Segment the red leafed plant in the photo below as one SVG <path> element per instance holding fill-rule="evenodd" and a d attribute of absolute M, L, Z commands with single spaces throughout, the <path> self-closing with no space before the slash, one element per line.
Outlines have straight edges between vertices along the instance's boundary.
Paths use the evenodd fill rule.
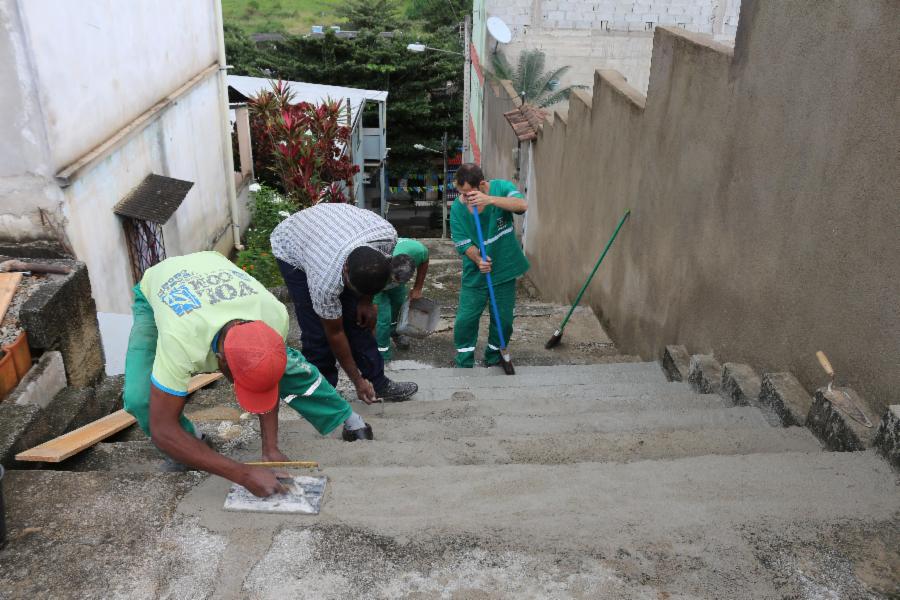
<path fill-rule="evenodd" d="M 293 103 L 294 94 L 284 81 L 272 82 L 272 91 L 265 91 L 250 100 L 251 134 L 253 138 L 257 171 L 267 167 L 276 175 L 286 195 L 301 208 L 322 202 L 349 202 L 346 189 L 353 189 L 353 177 L 360 169 L 350 161 L 349 153 L 344 151 L 350 142 L 351 129 L 347 124 L 346 108 L 340 102 L 329 100 L 319 105 L 303 102 Z"/>

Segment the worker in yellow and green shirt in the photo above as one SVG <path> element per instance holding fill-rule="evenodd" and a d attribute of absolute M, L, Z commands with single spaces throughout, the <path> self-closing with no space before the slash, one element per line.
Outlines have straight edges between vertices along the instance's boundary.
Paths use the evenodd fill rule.
<path fill-rule="evenodd" d="M 475 353 L 480 318 L 489 300 L 485 273 L 491 273 L 505 340 L 509 341 L 513 331 L 513 320 L 517 279 L 530 268 L 514 232 L 513 214 L 523 214 L 527 209 L 526 199 L 511 182 L 504 180 L 486 180 L 480 167 L 471 162 L 460 166 L 456 174 L 456 182 L 460 195 L 452 206 L 450 220 L 452 237 L 457 250 L 464 259 L 459 303 L 454 327 L 455 363 L 457 367 L 470 368 L 474 366 Z M 487 345 L 484 355 L 484 366 L 498 365 L 500 361 L 499 340 L 495 320 L 491 318 Z M 478 207 L 487 257 L 481 257 L 474 219 L 473 207 Z"/>
<path fill-rule="evenodd" d="M 392 282 L 381 292 L 374 297 L 373 302 L 377 307 L 378 311 L 376 330 L 376 339 L 378 350 L 385 362 L 392 359 L 391 341 L 393 336 L 399 348 L 404 346 L 403 336 L 396 336 L 395 332 L 401 308 L 408 298 L 414 300 L 421 298 L 423 287 L 429 264 L 429 250 L 422 242 L 407 238 L 399 238 L 393 252 L 393 261 Z M 405 282 L 411 278 L 413 268 L 416 272 L 416 279 L 410 292 Z"/>

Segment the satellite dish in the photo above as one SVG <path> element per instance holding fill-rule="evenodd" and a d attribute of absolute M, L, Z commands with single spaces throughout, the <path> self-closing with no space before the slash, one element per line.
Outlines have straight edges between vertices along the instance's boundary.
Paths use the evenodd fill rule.
<path fill-rule="evenodd" d="M 493 38 L 499 43 L 509 43 L 513 37 L 510 29 L 504 21 L 498 17 L 491 17 L 487 19 L 486 24 L 487 29 Z"/>

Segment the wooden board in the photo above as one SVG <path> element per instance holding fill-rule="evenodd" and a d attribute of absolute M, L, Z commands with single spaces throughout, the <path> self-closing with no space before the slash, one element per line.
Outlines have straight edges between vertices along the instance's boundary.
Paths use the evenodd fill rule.
<path fill-rule="evenodd" d="M 109 415 L 47 442 L 16 455 L 16 460 L 58 463 L 72 456 L 135 423 L 135 418 L 123 410 L 119 410 Z"/>
<path fill-rule="evenodd" d="M 1 323 L 15 294 L 23 275 L 20 271 L 15 273 L 0 273 L 0 321 Z"/>
<path fill-rule="evenodd" d="M 192 393 L 197 390 L 223 377 L 221 372 L 202 374 L 193 376 L 189 382 L 187 390 L 188 394 Z"/>
<path fill-rule="evenodd" d="M 136 419 L 122 409 L 109 415 L 33 448 L 15 455 L 16 460 L 55 463 L 60 462 L 92 446 L 106 438 L 136 423 Z M 194 376 L 190 381 L 188 387 L 189 394 L 221 378 L 223 373 L 211 373 Z"/>

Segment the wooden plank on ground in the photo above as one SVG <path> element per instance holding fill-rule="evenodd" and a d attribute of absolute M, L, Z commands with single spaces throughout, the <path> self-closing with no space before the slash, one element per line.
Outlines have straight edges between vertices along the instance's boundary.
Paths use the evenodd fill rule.
<path fill-rule="evenodd" d="M 123 410 L 119 410 L 109 415 L 47 442 L 16 455 L 15 460 L 57 463 L 66 459 L 137 422 L 135 418 Z"/>
<path fill-rule="evenodd" d="M 201 388 L 206 386 L 215 381 L 216 381 L 224 376 L 221 372 L 211 373 L 201 374 L 193 376 L 189 382 L 187 390 L 189 394 Z"/>
<path fill-rule="evenodd" d="M 1 323 L 15 294 L 23 275 L 20 271 L 15 273 L 0 273 L 0 321 Z"/>
<path fill-rule="evenodd" d="M 46 462 L 55 463 L 60 462 L 72 456 L 135 423 L 136 419 L 122 409 L 77 429 L 16 455 L 16 460 L 23 461 Z M 195 391 L 223 377 L 221 372 L 196 375 L 190 379 L 188 386 L 188 393 Z"/>

